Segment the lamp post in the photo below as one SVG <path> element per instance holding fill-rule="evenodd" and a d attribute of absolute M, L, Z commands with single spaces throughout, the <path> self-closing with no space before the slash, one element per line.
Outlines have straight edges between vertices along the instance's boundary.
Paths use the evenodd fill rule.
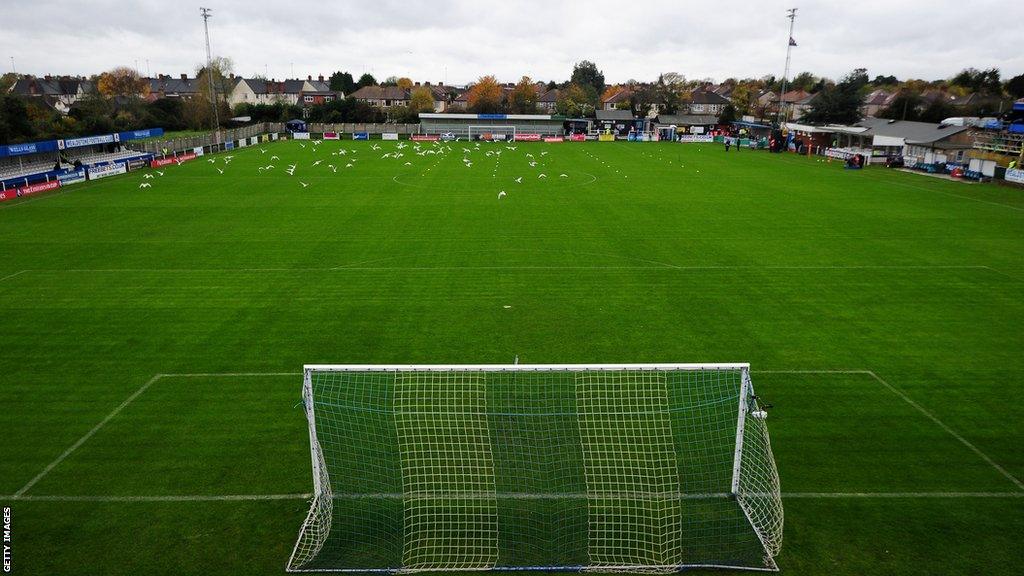
<path fill-rule="evenodd" d="M 213 110 L 214 128 L 216 141 L 219 145 L 219 116 L 215 83 L 213 77 L 212 61 L 208 25 L 208 20 L 212 15 L 212 9 L 200 7 L 200 9 L 204 24 L 206 55 L 207 59 L 206 66 L 206 71 L 208 76 L 211 95 L 211 102 Z"/>

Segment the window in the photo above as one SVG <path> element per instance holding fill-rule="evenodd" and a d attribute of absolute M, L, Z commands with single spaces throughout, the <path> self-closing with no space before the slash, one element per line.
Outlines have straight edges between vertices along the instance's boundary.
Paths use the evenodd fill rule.
<path fill-rule="evenodd" d="M 307 95 L 305 96 L 304 97 L 304 101 L 308 103 L 312 103 L 314 100 L 313 96 Z"/>

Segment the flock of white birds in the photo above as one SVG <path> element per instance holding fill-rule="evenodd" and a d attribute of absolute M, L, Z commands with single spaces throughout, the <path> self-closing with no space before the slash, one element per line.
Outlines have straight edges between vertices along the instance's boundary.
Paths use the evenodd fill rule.
<path fill-rule="evenodd" d="M 401 161 L 403 167 L 413 167 L 415 158 L 436 157 L 436 161 L 425 169 L 429 172 L 441 160 L 453 154 L 461 154 L 462 165 L 467 169 L 473 169 L 475 158 L 491 158 L 495 160 L 492 176 L 497 178 L 497 170 L 503 154 L 507 157 L 518 156 L 526 160 L 526 165 L 535 171 L 538 179 L 547 179 L 545 156 L 550 152 L 541 150 L 537 156 L 531 152 L 518 152 L 519 146 L 504 142 L 465 143 L 456 141 L 422 143 L 417 141 L 396 143 L 392 151 L 384 152 L 379 159 Z M 306 168 L 321 168 L 337 173 L 339 165 L 344 169 L 352 169 L 357 165 L 359 148 L 341 148 L 330 153 L 337 160 L 320 158 L 315 159 Z M 207 160 L 219 175 L 224 175 L 234 156 L 229 155 L 218 158 L 211 157 Z M 310 140 L 308 144 L 304 142 L 297 142 L 300 147 L 316 155 L 325 140 Z M 268 164 L 257 167 L 257 173 L 261 175 L 277 169 L 274 161 L 281 161 L 278 155 L 270 155 Z M 282 171 L 293 178 L 301 167 L 298 163 L 285 165 Z M 372 143 L 369 150 L 376 153 L 384 149 L 380 144 Z M 499 200 L 508 197 L 507 190 L 501 190 L 496 194 Z M 522 184 L 524 176 L 520 175 L 510 179 L 516 184 Z M 300 179 L 296 179 L 302 188 L 310 187 L 310 183 Z M 140 183 L 139 188 L 151 188 L 150 181 Z M 153 180 L 153 173 L 143 175 L 144 180 Z M 267 148 L 259 148 L 259 152 L 265 156 L 268 152 Z M 570 178 L 567 173 L 559 173 L 558 178 Z M 164 171 L 153 170 L 159 176 L 164 176 Z"/>

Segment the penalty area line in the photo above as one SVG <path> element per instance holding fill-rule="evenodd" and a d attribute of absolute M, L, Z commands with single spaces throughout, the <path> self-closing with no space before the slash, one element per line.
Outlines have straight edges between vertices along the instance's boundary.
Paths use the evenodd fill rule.
<path fill-rule="evenodd" d="M 85 443 L 136 399 L 158 381 L 164 378 L 232 377 L 261 377 L 284 376 L 302 376 L 297 372 L 227 372 L 223 373 L 162 373 L 154 375 L 114 409 L 110 413 L 63 452 L 12 496 L 13 499 L 25 499 L 25 493 L 41 480 Z"/>

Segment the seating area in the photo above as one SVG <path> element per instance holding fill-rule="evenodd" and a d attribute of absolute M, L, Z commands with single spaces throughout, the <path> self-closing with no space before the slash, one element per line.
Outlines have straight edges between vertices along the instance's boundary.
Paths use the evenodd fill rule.
<path fill-rule="evenodd" d="M 32 157 L 28 159 L 15 157 L 0 160 L 0 180 L 4 180 L 22 177 L 52 170 L 56 160 L 50 155 L 44 158 Z"/>
<path fill-rule="evenodd" d="M 64 156 L 69 162 L 74 163 L 77 159 L 83 164 L 87 165 L 139 156 L 140 152 L 126 149 L 110 153 L 100 152 L 96 152 L 84 149 L 78 150 L 70 150 L 65 152 Z"/>

